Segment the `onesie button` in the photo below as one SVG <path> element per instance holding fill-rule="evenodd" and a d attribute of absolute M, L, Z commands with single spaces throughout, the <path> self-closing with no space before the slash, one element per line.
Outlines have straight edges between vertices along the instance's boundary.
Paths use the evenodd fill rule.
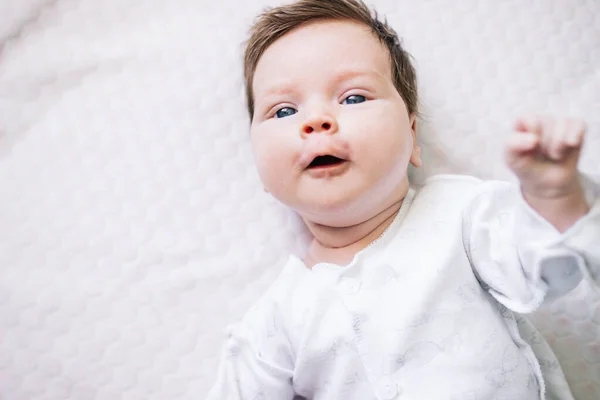
<path fill-rule="evenodd" d="M 384 377 L 384 378 L 380 380 L 377 384 L 377 391 L 378 397 L 382 400 L 391 400 L 395 398 L 401 394 L 401 391 L 397 384 L 393 380 L 388 377 Z"/>
<path fill-rule="evenodd" d="M 349 278 L 343 277 L 340 280 L 340 286 L 343 293 L 348 295 L 352 295 L 356 294 L 360 291 L 361 285 L 361 281 L 357 279 L 353 278 Z"/>

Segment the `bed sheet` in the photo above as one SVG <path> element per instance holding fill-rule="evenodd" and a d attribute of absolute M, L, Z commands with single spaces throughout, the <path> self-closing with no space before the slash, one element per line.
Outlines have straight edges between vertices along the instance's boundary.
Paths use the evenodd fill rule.
<path fill-rule="evenodd" d="M 289 252 L 300 253 L 309 239 L 299 220 L 263 192 L 252 165 L 241 73 L 241 46 L 253 16 L 268 3 L 264 0 L 178 0 L 1 0 L 0 13 L 0 400 L 203 399 L 214 377 L 225 325 L 236 320 L 273 280 Z M 553 112 L 583 117 L 591 127 L 581 166 L 585 171 L 600 174 L 600 2 L 593 0 L 459 0 L 371 0 L 402 36 L 419 72 L 424 115 L 419 134 L 425 150 L 426 167 L 414 174 L 416 181 L 437 172 L 469 173 L 484 178 L 512 179 L 501 161 L 502 141 L 516 115 L 525 112 Z M 533 319 L 559 355 L 577 400 L 600 399 L 600 296 L 584 283 L 571 294 L 537 313 Z"/>

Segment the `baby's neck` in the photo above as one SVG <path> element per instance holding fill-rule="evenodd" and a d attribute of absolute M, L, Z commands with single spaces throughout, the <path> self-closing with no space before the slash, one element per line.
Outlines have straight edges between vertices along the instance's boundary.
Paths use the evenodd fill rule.
<path fill-rule="evenodd" d="M 325 262 L 343 266 L 351 262 L 356 253 L 365 248 L 380 236 L 389 226 L 393 221 L 399 211 L 402 204 L 402 200 L 393 204 L 382 212 L 367 220 L 357 225 L 346 227 L 332 227 L 313 223 L 305 221 L 314 238 L 311 243 L 305 256 L 304 261 L 307 267 L 311 268 L 316 264 Z"/>

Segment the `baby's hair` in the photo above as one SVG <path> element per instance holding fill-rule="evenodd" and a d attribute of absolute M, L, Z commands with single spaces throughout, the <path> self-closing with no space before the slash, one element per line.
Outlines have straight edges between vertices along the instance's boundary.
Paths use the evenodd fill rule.
<path fill-rule="evenodd" d="M 384 21 L 379 20 L 377 13 L 360 0 L 300 0 L 293 3 L 274 8 L 269 8 L 257 17 L 250 31 L 250 36 L 246 46 L 244 57 L 244 74 L 247 108 L 252 121 L 254 113 L 254 106 L 253 79 L 258 62 L 268 47 L 287 33 L 300 26 L 312 21 L 329 19 L 334 20 L 347 20 L 359 22 L 369 27 L 375 35 L 389 51 L 394 85 L 406 104 L 409 114 L 418 114 L 418 98 L 416 73 L 411 61 L 411 56 L 403 48 L 396 32 Z"/>

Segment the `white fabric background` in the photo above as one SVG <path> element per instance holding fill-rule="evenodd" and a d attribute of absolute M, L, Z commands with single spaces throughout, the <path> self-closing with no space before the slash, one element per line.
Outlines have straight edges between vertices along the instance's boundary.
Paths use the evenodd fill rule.
<path fill-rule="evenodd" d="M 166 399 L 202 399 L 214 377 L 225 325 L 238 318 L 272 280 L 289 251 L 300 252 L 307 239 L 298 220 L 264 194 L 253 170 L 241 78 L 241 50 L 249 22 L 268 1 L 208 0 L 0 0 L 0 398 L 9 400 Z M 552 112 L 583 117 L 591 126 L 581 168 L 600 174 L 600 2 L 593 0 L 459 0 L 374 0 L 377 9 L 386 15 L 416 59 L 426 120 L 420 129 L 427 163 L 419 177 L 438 172 L 462 172 L 486 178 L 510 178 L 501 161 L 502 139 L 520 112 Z M 578 400 L 600 399 L 600 296 L 584 284 L 575 293 L 536 314 L 535 321 L 557 351 Z"/>

